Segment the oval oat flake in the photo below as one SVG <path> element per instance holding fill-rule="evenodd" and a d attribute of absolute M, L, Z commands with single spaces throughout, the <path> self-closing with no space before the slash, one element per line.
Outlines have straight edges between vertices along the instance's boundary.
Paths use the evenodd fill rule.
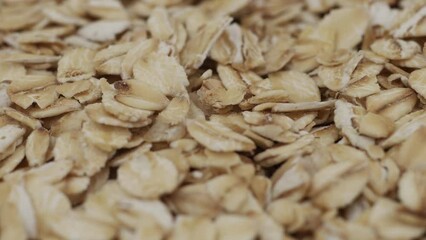
<path fill-rule="evenodd" d="M 135 196 L 142 198 L 158 198 L 164 194 L 172 192 L 178 186 L 178 172 L 173 162 L 157 154 L 151 152 L 136 157 L 130 161 L 124 163 L 118 170 L 118 182 L 125 191 Z"/>
<path fill-rule="evenodd" d="M 87 39 L 92 41 L 103 42 L 115 40 L 116 35 L 121 33 L 130 27 L 130 23 L 126 20 L 101 20 L 86 25 L 78 31 L 79 35 Z"/>
<path fill-rule="evenodd" d="M 321 100 L 320 93 L 318 87 L 312 78 L 306 74 L 301 72 L 295 71 L 284 71 L 280 72 L 274 73 L 268 76 L 274 89 L 282 89 L 287 91 L 289 100 L 294 103 L 301 102 L 316 102 Z"/>

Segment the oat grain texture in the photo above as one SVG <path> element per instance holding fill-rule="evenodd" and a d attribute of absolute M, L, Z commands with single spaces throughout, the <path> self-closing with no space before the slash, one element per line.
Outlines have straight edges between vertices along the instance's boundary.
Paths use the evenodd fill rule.
<path fill-rule="evenodd" d="M 0 240 L 321 240 L 426 240 L 426 0 L 0 0 Z"/>

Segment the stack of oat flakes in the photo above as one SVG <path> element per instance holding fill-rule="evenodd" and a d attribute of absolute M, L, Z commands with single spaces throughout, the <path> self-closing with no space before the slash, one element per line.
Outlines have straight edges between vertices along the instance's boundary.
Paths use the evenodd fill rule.
<path fill-rule="evenodd" d="M 0 0 L 0 239 L 145 240 L 400 240 L 426 239 L 426 70 L 426 0 L 168 0 Z"/>

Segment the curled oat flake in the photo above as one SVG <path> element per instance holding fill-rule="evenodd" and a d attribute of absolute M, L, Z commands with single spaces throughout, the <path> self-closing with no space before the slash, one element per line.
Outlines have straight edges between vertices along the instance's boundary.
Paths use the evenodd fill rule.
<path fill-rule="evenodd" d="M 371 157 L 376 158 L 381 158 L 384 154 L 383 150 L 376 145 L 373 139 L 368 137 L 359 135 L 352 123 L 352 119 L 353 119 L 355 115 L 353 109 L 353 105 L 347 102 L 339 100 L 336 102 L 335 117 L 334 115 L 336 126 L 349 141 L 353 145 L 362 149 L 368 152 Z"/>

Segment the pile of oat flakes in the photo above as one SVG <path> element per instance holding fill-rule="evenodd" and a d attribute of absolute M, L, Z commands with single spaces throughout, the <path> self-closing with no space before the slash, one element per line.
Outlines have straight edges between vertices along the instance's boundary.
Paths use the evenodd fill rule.
<path fill-rule="evenodd" d="M 0 0 L 0 239 L 145 240 L 365 240 L 385 240 L 426 239 L 426 84 L 426 0 L 157 0 Z"/>

